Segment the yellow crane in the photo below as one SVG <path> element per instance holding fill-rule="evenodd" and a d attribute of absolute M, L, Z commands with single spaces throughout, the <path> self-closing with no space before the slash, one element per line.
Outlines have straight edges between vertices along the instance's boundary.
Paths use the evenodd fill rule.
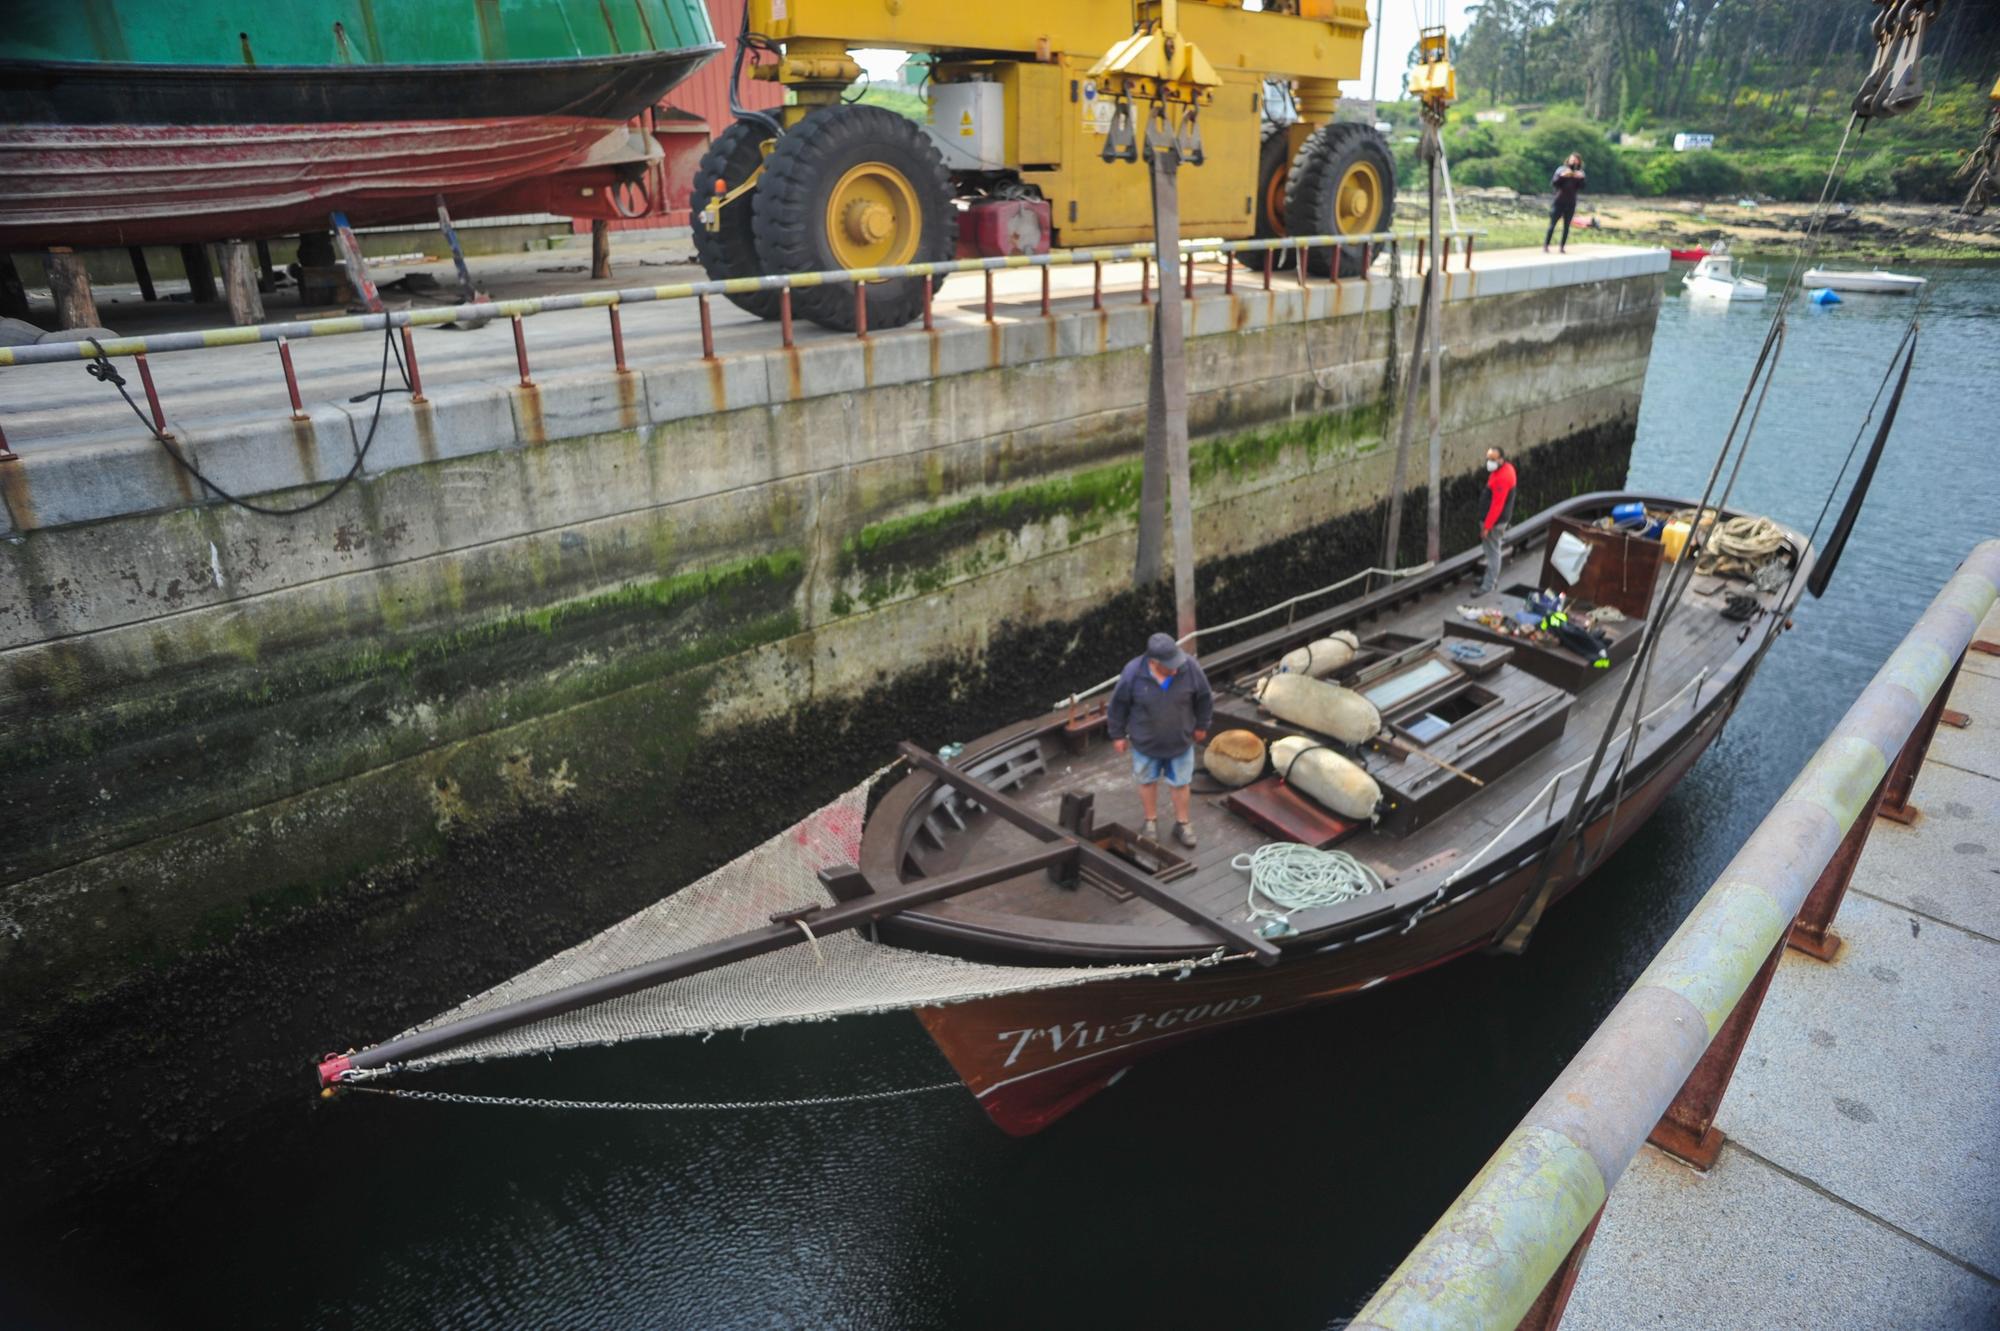
<path fill-rule="evenodd" d="M 1153 239 L 1149 181 L 1103 157 L 1121 96 L 1144 65 L 1129 0 L 1029 0 L 969 7 L 932 0 L 750 0 L 735 59 L 755 58 L 751 74 L 783 84 L 789 104 L 772 112 L 745 112 L 717 137 L 696 173 L 696 251 L 711 278 L 844 269 Z M 1228 239 L 1289 234 L 1367 234 L 1386 229 L 1393 214 L 1395 176 L 1387 145 L 1371 126 L 1333 122 L 1341 80 L 1358 78 L 1367 17 L 1364 0 L 1277 0 L 1256 11 L 1237 0 L 1179 0 L 1173 25 L 1183 45 L 1205 56 L 1199 125 L 1206 158 L 1180 185 L 1180 233 Z M 927 125 L 849 99 L 863 72 L 849 52 L 861 47 L 929 54 L 931 117 Z M 924 278 L 869 284 L 868 326 L 890 328 L 917 317 Z M 844 289 L 796 290 L 795 312 L 830 328 L 852 328 L 853 299 Z M 776 292 L 733 295 L 742 307 L 769 319 L 778 313 Z M 1156 31 L 1161 4 L 1140 4 L 1142 34 L 1150 15 Z M 1359 271 L 1359 246 L 1340 258 L 1345 272 Z M 1296 121 L 1272 112 L 1295 105 Z"/>

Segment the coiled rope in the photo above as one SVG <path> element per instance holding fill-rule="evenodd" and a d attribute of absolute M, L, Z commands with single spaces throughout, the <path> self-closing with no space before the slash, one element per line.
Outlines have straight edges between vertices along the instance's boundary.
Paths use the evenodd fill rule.
<path fill-rule="evenodd" d="M 1271 842 L 1233 858 L 1232 867 L 1252 875 L 1246 901 L 1250 918 L 1286 921 L 1295 910 L 1336 905 L 1385 889 L 1383 881 L 1375 871 L 1345 851 L 1325 851 L 1294 842 Z M 1270 909 L 1259 904 L 1260 896 L 1282 909 Z"/>

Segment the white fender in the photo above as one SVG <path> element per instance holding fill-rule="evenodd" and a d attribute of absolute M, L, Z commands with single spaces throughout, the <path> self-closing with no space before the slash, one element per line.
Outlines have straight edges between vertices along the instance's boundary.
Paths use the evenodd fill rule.
<path fill-rule="evenodd" d="M 1353 660 L 1358 651 L 1358 637 L 1350 631 L 1342 630 L 1287 653 L 1280 661 L 1279 668 L 1281 672 L 1323 678 Z"/>
<path fill-rule="evenodd" d="M 1342 817 L 1355 820 L 1371 819 L 1382 797 L 1378 783 L 1361 767 L 1339 754 L 1304 737 L 1287 737 L 1270 745 L 1271 762 L 1280 775 L 1323 806 Z"/>
<path fill-rule="evenodd" d="M 1285 673 L 1268 676 L 1258 688 L 1258 702 L 1280 719 L 1350 744 L 1359 744 L 1377 735 L 1383 729 L 1379 712 L 1371 702 L 1351 690 L 1302 674 Z"/>

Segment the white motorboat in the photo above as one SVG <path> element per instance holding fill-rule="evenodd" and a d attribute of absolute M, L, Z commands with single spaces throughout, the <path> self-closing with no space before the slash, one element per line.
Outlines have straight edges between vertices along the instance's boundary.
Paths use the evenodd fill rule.
<path fill-rule="evenodd" d="M 1733 266 L 1733 257 L 1725 253 L 1710 253 L 1699 261 L 1683 280 L 1684 291 L 1691 297 L 1723 301 L 1761 301 L 1767 297 L 1766 283 L 1736 273 Z"/>
<path fill-rule="evenodd" d="M 1804 273 L 1803 282 L 1807 288 L 1823 288 L 1841 292 L 1887 294 L 1914 294 L 1925 285 L 1926 278 L 1893 273 L 1880 269 L 1869 271 L 1835 270 L 1813 268 Z"/>

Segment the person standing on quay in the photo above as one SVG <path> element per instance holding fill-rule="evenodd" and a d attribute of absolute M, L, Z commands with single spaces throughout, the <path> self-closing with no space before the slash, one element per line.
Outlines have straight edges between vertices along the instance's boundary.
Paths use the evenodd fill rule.
<path fill-rule="evenodd" d="M 1496 447 L 1487 449 L 1485 466 L 1489 474 L 1487 485 L 1489 492 L 1487 510 L 1482 526 L 1482 544 L 1484 549 L 1486 569 L 1479 591 L 1483 594 L 1495 590 L 1500 572 L 1504 534 L 1512 519 L 1517 482 L 1516 469 L 1505 458 L 1501 448 Z"/>
<path fill-rule="evenodd" d="M 1551 182 L 1555 192 L 1543 248 L 1545 254 L 1554 235 L 1558 219 L 1562 225 L 1562 236 L 1558 252 L 1566 252 L 1566 244 L 1576 209 L 1578 195 L 1585 186 L 1586 178 L 1581 157 L 1572 153 L 1565 163 L 1554 174 Z"/>
<path fill-rule="evenodd" d="M 1195 763 L 1195 743 L 1206 739 L 1214 708 L 1211 687 L 1201 668 L 1167 632 L 1151 634 L 1145 653 L 1126 663 L 1108 705 L 1108 732 L 1118 753 L 1130 753 L 1144 813 L 1143 838 L 1157 840 L 1157 783 L 1166 780 L 1176 821 L 1175 838 L 1185 847 L 1194 848 L 1198 842 L 1191 824 L 1191 784 Z"/>

